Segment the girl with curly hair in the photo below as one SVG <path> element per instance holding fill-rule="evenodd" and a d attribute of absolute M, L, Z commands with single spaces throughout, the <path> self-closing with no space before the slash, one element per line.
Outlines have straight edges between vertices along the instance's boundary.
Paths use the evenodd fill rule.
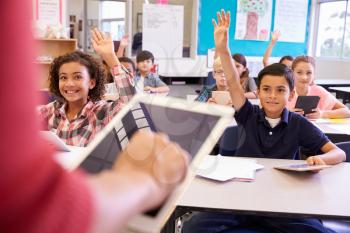
<path fill-rule="evenodd" d="M 92 43 L 95 50 L 109 66 L 113 75 L 116 86 L 119 92 L 119 98 L 115 101 L 108 101 L 102 100 L 105 90 L 104 86 L 105 82 L 105 76 L 103 67 L 101 63 L 90 55 L 77 51 L 56 58 L 51 65 L 49 76 L 50 84 L 50 90 L 57 98 L 57 100 L 44 106 L 39 107 L 39 115 L 46 129 L 55 133 L 68 145 L 79 146 L 86 146 L 94 137 L 119 111 L 123 105 L 130 100 L 135 92 L 132 80 L 132 75 L 120 63 L 114 52 L 112 39 L 103 35 L 97 28 L 92 31 Z"/>

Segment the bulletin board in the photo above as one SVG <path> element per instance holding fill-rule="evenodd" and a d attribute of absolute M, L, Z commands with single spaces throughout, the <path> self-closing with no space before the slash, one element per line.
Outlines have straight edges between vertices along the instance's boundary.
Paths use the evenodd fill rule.
<path fill-rule="evenodd" d="M 216 19 L 216 13 L 222 9 L 224 9 L 231 12 L 230 38 L 229 46 L 232 53 L 241 53 L 247 56 L 263 56 L 264 53 L 270 41 L 242 40 L 235 40 L 234 37 L 236 27 L 235 23 L 237 6 L 237 0 L 199 0 L 199 5 L 198 39 L 197 55 L 207 55 L 209 49 L 214 47 L 213 31 L 212 18 Z M 296 56 L 307 53 L 307 46 L 310 16 L 311 0 L 308 0 L 307 8 L 306 27 L 304 42 L 280 42 L 276 43 L 271 56 L 276 57 L 280 57 L 286 55 Z M 276 0 L 272 0 L 272 9 L 271 30 L 274 30 L 274 23 Z"/>

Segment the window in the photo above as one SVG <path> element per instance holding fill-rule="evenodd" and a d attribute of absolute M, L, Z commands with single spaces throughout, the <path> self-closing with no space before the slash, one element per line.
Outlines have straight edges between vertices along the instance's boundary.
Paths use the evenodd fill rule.
<path fill-rule="evenodd" d="M 347 0 L 337 1 L 318 0 L 319 7 L 318 10 L 318 21 L 316 43 L 316 57 L 341 58 L 350 58 L 350 14 L 349 5 Z"/>
<path fill-rule="evenodd" d="M 113 40 L 120 40 L 125 33 L 125 2 L 113 1 L 102 1 L 101 4 L 101 25 L 102 31 L 106 32 L 110 32 Z"/>

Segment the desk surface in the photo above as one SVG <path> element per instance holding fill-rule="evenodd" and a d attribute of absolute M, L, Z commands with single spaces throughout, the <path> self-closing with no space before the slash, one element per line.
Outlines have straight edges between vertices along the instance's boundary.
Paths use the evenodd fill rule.
<path fill-rule="evenodd" d="M 318 119 L 314 121 L 312 121 L 320 130 L 326 134 L 337 134 L 350 135 L 350 118 L 345 118 L 343 119 Z"/>
<path fill-rule="evenodd" d="M 350 86 L 350 79 L 317 79 L 315 80 L 316 84 L 323 86 L 321 85 L 334 86 Z"/>
<path fill-rule="evenodd" d="M 284 165 L 289 164 L 302 163 L 302 161 L 267 159 L 257 159 L 258 163 L 264 165 L 265 168 L 257 172 L 255 181 L 251 182 L 241 182 L 231 181 L 223 183 L 215 182 L 197 177 L 184 194 L 177 205 L 183 208 L 187 207 L 197 209 L 211 209 L 236 212 L 264 213 L 311 216 L 319 216 L 337 218 L 350 219 L 350 207 L 349 203 L 350 191 L 349 179 L 350 175 L 350 163 L 343 163 L 322 171 L 316 174 L 310 173 L 285 172 L 274 169 L 273 165 Z"/>
<path fill-rule="evenodd" d="M 330 90 L 338 91 L 343 92 L 350 93 L 350 87 L 329 87 Z"/>

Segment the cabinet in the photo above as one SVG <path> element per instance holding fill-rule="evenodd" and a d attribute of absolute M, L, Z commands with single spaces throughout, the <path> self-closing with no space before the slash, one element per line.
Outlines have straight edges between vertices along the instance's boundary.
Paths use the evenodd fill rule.
<path fill-rule="evenodd" d="M 77 39 L 36 39 L 37 46 L 38 50 L 37 57 L 34 64 L 38 66 L 39 75 L 38 80 L 38 89 L 44 89 L 48 88 L 49 84 L 48 79 L 49 69 L 53 59 L 57 57 L 74 51 L 77 47 Z"/>

